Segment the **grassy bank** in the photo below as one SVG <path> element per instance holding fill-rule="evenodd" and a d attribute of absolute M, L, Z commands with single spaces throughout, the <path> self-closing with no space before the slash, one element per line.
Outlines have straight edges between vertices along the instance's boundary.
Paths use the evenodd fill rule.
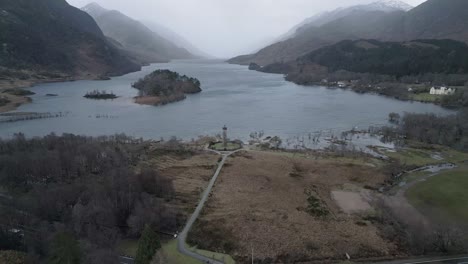
<path fill-rule="evenodd" d="M 425 181 L 420 183 L 409 189 L 406 195 L 412 205 L 423 211 L 428 211 L 435 216 L 439 217 L 443 216 L 458 222 L 468 222 L 468 176 L 466 167 L 463 167 L 457 170 L 446 172 L 436 176 L 432 177 Z"/>
<path fill-rule="evenodd" d="M 171 240 L 163 244 L 159 252 L 160 263 L 183 264 L 202 264 L 202 262 L 190 257 L 184 255 L 179 252 L 177 248 L 177 240 Z M 135 257 L 137 252 L 138 244 L 138 240 L 122 240 L 118 247 L 118 250 L 120 254 L 127 256 Z M 219 260 L 223 260 L 227 264 L 234 264 L 235 262 L 231 257 L 227 255 L 198 249 L 191 247 L 190 250 L 204 256 Z"/>
<path fill-rule="evenodd" d="M 428 165 L 432 165 L 446 163 L 451 163 L 458 164 L 468 160 L 468 153 L 464 153 L 453 149 L 441 146 L 425 145 L 421 144 L 418 146 L 410 146 L 406 148 L 402 148 L 395 151 L 384 149 L 378 152 L 393 159 L 399 160 L 402 164 L 410 166 L 420 167 Z"/>

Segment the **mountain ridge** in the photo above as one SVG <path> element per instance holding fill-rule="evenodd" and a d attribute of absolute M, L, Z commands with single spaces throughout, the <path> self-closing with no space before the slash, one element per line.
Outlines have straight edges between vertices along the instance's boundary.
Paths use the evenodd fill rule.
<path fill-rule="evenodd" d="M 34 1 L 20 0 L 2 0 L 0 4 L 1 13 L 0 18 L 0 39 L 3 44 L 3 52 L 0 52 L 0 74 L 4 80 L 11 82 L 19 79 L 23 81 L 68 78 L 96 78 L 100 76 L 108 76 L 119 75 L 139 70 L 140 66 L 132 61 L 107 39 L 91 16 L 81 10 L 69 5 L 65 0 L 38 0 Z"/>
<path fill-rule="evenodd" d="M 397 0 L 381 0 L 367 4 L 350 6 L 348 7 L 342 7 L 329 11 L 322 12 L 315 15 L 304 20 L 279 38 L 278 41 L 282 41 L 292 37 L 299 31 L 304 30 L 311 27 L 317 27 L 350 14 L 351 12 L 356 11 L 381 11 L 385 12 L 402 11 L 408 11 L 414 7 L 404 2 Z"/>
<path fill-rule="evenodd" d="M 111 38 L 119 43 L 138 61 L 144 64 L 156 62 L 167 62 L 173 59 L 189 59 L 194 57 L 190 52 L 185 49 L 180 47 L 151 30 L 141 22 L 130 17 L 117 10 L 108 10 L 95 3 L 91 3 L 81 8 L 92 16 L 103 32 L 105 36 Z"/>
<path fill-rule="evenodd" d="M 291 61 L 316 49 L 347 39 L 353 40 L 358 39 L 375 39 L 385 41 L 406 41 L 414 39 L 452 39 L 468 43 L 468 1 L 460 0 L 445 1 L 439 0 L 429 0 L 407 12 L 403 11 L 386 12 L 380 11 L 356 11 L 344 17 L 340 18 L 318 27 L 312 27 L 302 31 L 294 37 L 269 46 L 252 55 L 244 55 L 230 59 L 230 63 L 247 65 L 252 62 L 263 66 L 272 63 L 278 62 Z"/>

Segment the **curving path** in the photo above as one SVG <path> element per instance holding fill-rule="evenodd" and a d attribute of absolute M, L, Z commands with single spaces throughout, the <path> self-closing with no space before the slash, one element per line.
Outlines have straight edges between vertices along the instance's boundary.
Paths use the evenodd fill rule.
<path fill-rule="evenodd" d="M 216 171 L 205 190 L 199 203 L 194 212 L 189 219 L 181 233 L 179 234 L 177 244 L 179 252 L 183 254 L 208 264 L 223 264 L 223 262 L 209 258 L 191 251 L 186 247 L 186 241 L 188 233 L 199 216 L 207 200 L 216 181 L 227 158 L 231 155 L 245 149 L 240 149 L 235 151 L 229 152 L 220 152 L 212 150 L 206 149 L 209 151 L 222 155 L 222 159 L 219 163 Z"/>

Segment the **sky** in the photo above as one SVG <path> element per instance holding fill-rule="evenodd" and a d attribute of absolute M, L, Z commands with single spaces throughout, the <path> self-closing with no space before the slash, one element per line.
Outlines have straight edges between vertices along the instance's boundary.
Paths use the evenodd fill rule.
<path fill-rule="evenodd" d="M 305 19 L 318 13 L 342 7 L 373 2 L 376 0 L 129 0 L 67 0 L 68 3 L 80 8 L 91 2 L 96 2 L 105 8 L 118 10 L 131 17 L 140 20 L 150 20 L 165 26 L 188 40 L 197 47 L 207 53 L 220 58 L 227 58 L 242 54 L 250 53 L 264 46 L 280 36 Z M 416 7 L 426 0 L 402 0 Z"/>

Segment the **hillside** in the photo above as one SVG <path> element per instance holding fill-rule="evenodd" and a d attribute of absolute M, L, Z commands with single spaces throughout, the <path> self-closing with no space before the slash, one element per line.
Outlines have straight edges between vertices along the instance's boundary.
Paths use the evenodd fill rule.
<path fill-rule="evenodd" d="M 465 89 L 456 89 L 455 93 L 449 96 L 441 97 L 430 97 L 429 91 L 432 86 L 463 86 L 468 83 L 468 44 L 453 40 L 418 40 L 402 42 L 385 42 L 374 40 L 346 40 L 336 44 L 321 48 L 299 58 L 295 62 L 281 63 L 274 63 L 260 68 L 259 71 L 273 73 L 281 73 L 286 75 L 286 80 L 302 85 L 320 85 L 347 88 L 360 93 L 373 93 L 388 96 L 402 100 L 412 100 L 435 103 L 446 107 L 457 108 L 466 106 L 465 96 Z"/>
<path fill-rule="evenodd" d="M 298 64 L 303 66 L 309 64 L 315 64 L 327 67 L 329 72 L 334 72 L 342 70 L 359 73 L 368 73 L 394 76 L 397 77 L 419 75 L 429 73 L 452 74 L 464 74 L 468 73 L 468 45 L 461 42 L 450 40 L 417 40 L 409 42 L 382 42 L 374 40 L 364 40 L 352 41 L 346 40 L 330 46 L 319 49 L 305 56 L 298 59 Z"/>
<path fill-rule="evenodd" d="M 151 30 L 171 42 L 176 44 L 179 47 L 185 49 L 192 54 L 197 57 L 204 58 L 208 58 L 212 57 L 212 56 L 201 50 L 184 37 L 165 26 L 149 20 L 145 20 L 141 22 Z"/>
<path fill-rule="evenodd" d="M 280 39 L 285 40 L 295 36 L 301 32 L 310 28 L 314 27 L 318 27 L 333 21 L 347 16 L 352 14 L 357 11 L 380 11 L 388 13 L 398 11 L 410 11 L 413 7 L 404 2 L 397 0 L 381 0 L 369 4 L 350 6 L 351 7 L 340 8 L 330 11 L 322 12 L 315 15 L 306 19 L 302 22 L 295 26 Z"/>
<path fill-rule="evenodd" d="M 95 3 L 93 3 L 81 8 L 93 17 L 105 35 L 121 44 L 125 50 L 129 51 L 131 55 L 139 61 L 143 63 L 162 62 L 166 62 L 172 59 L 186 59 L 193 58 L 193 55 L 185 49 L 180 47 L 156 33 L 140 22 L 129 17 L 118 11 L 112 10 L 107 10 Z"/>
<path fill-rule="evenodd" d="M 66 0 L 1 0 L 0 5 L 0 41 L 3 45 L 3 50 L 0 54 L 0 68 L 1 86 L 15 86 L 16 81 L 27 82 L 72 78 L 95 78 L 101 76 L 118 75 L 139 70 L 140 66 L 134 63 L 123 54 L 111 43 L 105 37 L 93 19 L 88 14 L 67 4 Z"/>
<path fill-rule="evenodd" d="M 443 0 L 430 0 L 406 12 L 400 11 L 387 12 L 383 11 L 355 10 L 344 16 L 324 24 L 313 25 L 297 31 L 295 37 L 276 43 L 261 50 L 257 54 L 240 56 L 232 59 L 228 62 L 239 64 L 248 64 L 252 62 L 262 65 L 266 65 L 276 62 L 292 61 L 299 57 L 322 47 L 336 43 L 343 40 L 374 39 L 385 41 L 407 41 L 417 39 L 451 39 L 468 42 L 468 1 L 460 0 L 447 1 Z"/>

